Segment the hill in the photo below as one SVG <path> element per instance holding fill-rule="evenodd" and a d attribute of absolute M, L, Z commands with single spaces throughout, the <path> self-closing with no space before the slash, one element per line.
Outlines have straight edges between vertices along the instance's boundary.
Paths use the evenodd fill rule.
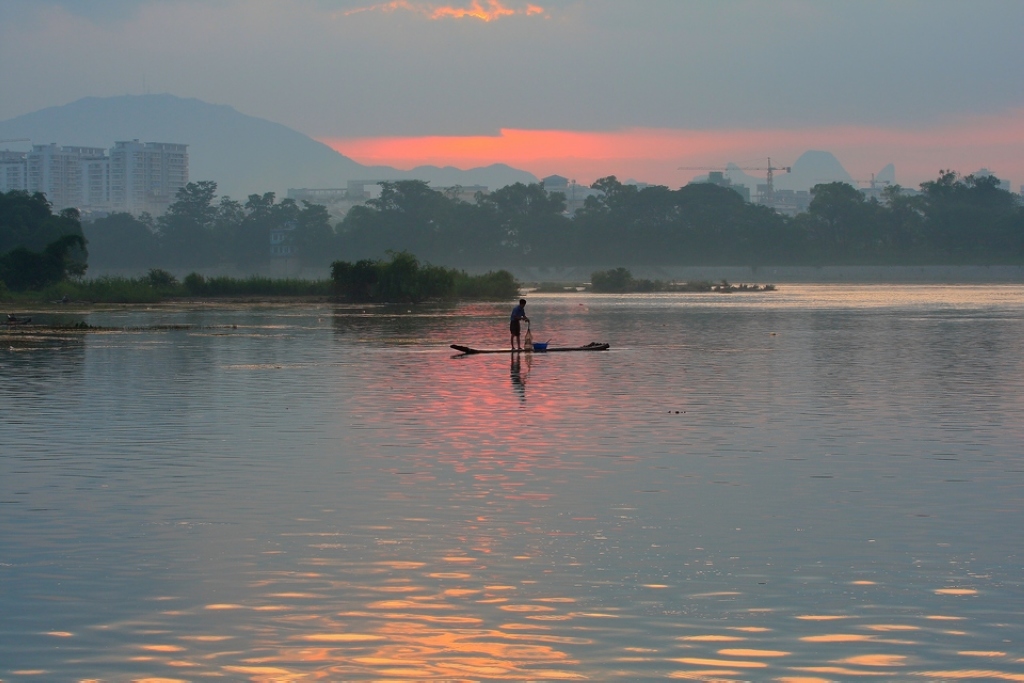
<path fill-rule="evenodd" d="M 216 180 L 220 194 L 242 199 L 253 193 L 275 192 L 283 199 L 288 188 L 345 187 L 348 180 L 365 179 L 393 180 L 414 178 L 428 181 L 436 186 L 485 185 L 492 189 L 518 182 L 538 182 L 534 175 L 501 164 L 469 170 L 423 166 L 406 171 L 384 166 L 365 166 L 286 126 L 240 113 L 231 107 L 166 94 L 85 98 L 65 105 L 48 108 L 0 122 L 0 139 L 29 138 L 36 144 L 50 143 L 110 148 L 115 141 L 138 139 L 147 142 L 169 142 L 189 144 L 189 180 Z"/>

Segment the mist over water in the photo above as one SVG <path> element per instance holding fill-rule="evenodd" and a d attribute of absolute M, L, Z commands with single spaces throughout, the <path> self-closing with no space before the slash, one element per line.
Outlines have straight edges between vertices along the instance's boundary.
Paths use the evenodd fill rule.
<path fill-rule="evenodd" d="M 533 338 L 560 346 L 609 341 L 610 352 L 457 357 L 447 345 L 504 346 L 509 305 L 475 304 L 424 307 L 272 306 L 195 306 L 92 312 L 85 319 L 112 331 L 58 337 L 6 336 L 0 363 L 0 680 L 335 680 L 658 679 L 740 680 L 963 679 L 1024 680 L 1021 550 L 1024 545 L 1024 286 L 781 285 L 778 292 L 739 295 L 530 295 Z"/>

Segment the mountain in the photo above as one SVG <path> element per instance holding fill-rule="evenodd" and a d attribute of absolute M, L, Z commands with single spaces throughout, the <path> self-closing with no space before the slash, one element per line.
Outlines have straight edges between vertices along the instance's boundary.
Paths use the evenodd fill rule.
<path fill-rule="evenodd" d="M 845 182 L 857 187 L 851 176 L 832 153 L 825 151 L 815 151 L 811 150 L 803 153 L 792 165 L 790 173 L 776 173 L 774 182 L 776 189 L 793 190 L 808 190 L 815 185 L 824 183 L 837 182 Z"/>
<path fill-rule="evenodd" d="M 896 180 L 895 169 L 894 165 L 890 163 L 878 172 L 875 176 L 876 183 L 895 184 Z"/>
<path fill-rule="evenodd" d="M 857 187 L 867 186 L 870 181 L 866 179 L 860 182 L 854 180 L 832 153 L 825 151 L 810 150 L 803 153 L 792 165 L 788 173 L 776 166 L 773 175 L 775 189 L 786 190 L 810 190 L 814 185 L 833 182 L 844 182 Z M 726 175 L 732 183 L 746 185 L 754 194 L 758 185 L 766 184 L 766 171 L 752 171 L 750 175 L 741 167 L 731 161 L 724 170 Z M 895 167 L 889 163 L 875 177 L 876 183 L 890 184 L 895 182 Z"/>
<path fill-rule="evenodd" d="M 243 200 L 250 194 L 274 191 L 283 199 L 288 188 L 340 188 L 350 180 L 364 179 L 377 180 L 419 179 L 429 181 L 435 187 L 483 185 L 493 189 L 518 182 L 533 183 L 539 180 L 530 173 L 499 164 L 469 170 L 423 166 L 406 171 L 384 166 L 365 166 L 286 126 L 240 113 L 231 107 L 166 94 L 85 98 L 62 106 L 52 107 L 0 122 L 0 139 L 30 138 L 34 144 L 54 143 L 64 146 L 112 147 L 115 141 L 133 140 L 189 144 L 189 179 L 217 181 L 219 193 Z"/>

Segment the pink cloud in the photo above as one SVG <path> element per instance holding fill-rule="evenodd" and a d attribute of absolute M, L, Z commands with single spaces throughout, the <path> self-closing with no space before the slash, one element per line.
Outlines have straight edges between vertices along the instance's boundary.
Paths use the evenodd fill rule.
<path fill-rule="evenodd" d="M 390 0 L 382 3 L 346 11 L 346 15 L 372 11 L 383 12 L 407 11 L 423 15 L 431 19 L 457 19 L 470 18 L 488 22 L 511 16 L 520 15 L 531 16 L 544 14 L 545 10 L 540 6 L 528 4 L 520 8 L 510 7 L 497 0 L 474 0 L 461 6 L 447 5 L 409 0 Z"/>
<path fill-rule="evenodd" d="M 1015 190 L 1024 177 L 1024 112 L 1016 111 L 1000 116 L 980 116 L 922 128 L 847 126 L 768 130 L 740 129 L 708 131 L 636 128 L 601 132 L 550 130 L 503 129 L 496 136 L 444 136 L 352 138 L 319 138 L 326 144 L 361 163 L 410 168 L 421 164 L 446 165 L 467 168 L 503 162 L 542 177 L 556 172 L 587 184 L 602 176 L 612 175 L 679 187 L 701 172 L 679 170 L 679 166 L 719 168 L 727 162 L 763 166 L 770 155 L 773 165 L 789 165 L 804 151 L 815 149 L 831 151 L 855 178 L 866 178 L 889 163 L 895 163 L 898 181 L 909 188 L 936 177 L 940 168 L 969 173 L 986 166 L 1003 179 L 1014 181 Z"/>

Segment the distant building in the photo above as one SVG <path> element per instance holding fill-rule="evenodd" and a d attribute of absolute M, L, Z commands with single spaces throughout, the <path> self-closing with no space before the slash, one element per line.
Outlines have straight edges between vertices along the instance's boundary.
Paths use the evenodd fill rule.
<path fill-rule="evenodd" d="M 188 183 L 188 162 L 187 145 L 175 143 L 145 143 L 134 140 L 118 142 L 109 150 L 97 147 L 61 146 L 54 143 L 34 145 L 28 153 L 0 152 L 0 191 L 24 190 L 31 193 L 42 192 L 56 209 L 75 208 L 85 211 L 118 211 L 139 214 L 146 212 L 156 215 L 162 214 L 175 199 L 178 191 Z"/>
<path fill-rule="evenodd" d="M 112 208 L 135 214 L 146 212 L 156 215 L 162 213 L 174 202 L 177 191 L 188 183 L 188 164 L 187 145 L 174 143 L 144 143 L 134 140 L 117 142 L 110 152 L 110 193 Z"/>
<path fill-rule="evenodd" d="M 295 254 L 295 247 L 290 237 L 294 232 L 297 226 L 296 221 L 288 221 L 287 223 L 270 231 L 270 253 L 272 258 L 289 258 Z"/>
<path fill-rule="evenodd" d="M 365 186 L 377 186 L 385 182 L 395 182 L 393 181 L 368 179 L 366 180 L 349 180 L 347 183 L 347 193 L 348 199 L 358 201 L 368 199 L 374 196 L 380 196 L 380 187 L 375 187 L 373 191 L 367 191 Z"/>
<path fill-rule="evenodd" d="M 0 151 L 0 192 L 7 192 L 27 189 L 27 175 L 26 152 Z"/>
<path fill-rule="evenodd" d="M 586 198 L 601 193 L 582 185 L 578 185 L 575 180 L 571 180 L 559 175 L 551 175 L 540 180 L 544 188 L 549 195 L 555 192 L 560 192 L 565 196 L 566 206 L 566 214 L 573 216 L 584 204 Z"/>
<path fill-rule="evenodd" d="M 774 189 L 774 209 L 778 212 L 785 215 L 794 216 L 800 213 L 807 212 L 812 199 L 813 198 L 810 192 L 806 190 L 786 190 Z"/>
<path fill-rule="evenodd" d="M 569 179 L 559 175 L 552 175 L 541 179 L 541 182 L 548 193 L 555 192 L 566 192 L 570 183 Z"/>
<path fill-rule="evenodd" d="M 488 194 L 489 190 L 488 186 L 478 185 L 472 185 L 464 186 L 459 185 L 437 189 L 450 199 L 456 199 L 468 203 L 475 203 L 476 199 L 478 193 L 484 195 Z"/>
<path fill-rule="evenodd" d="M 996 176 L 993 172 L 986 168 L 982 168 L 973 174 L 975 177 L 982 178 L 986 178 Z M 999 184 L 1000 188 L 1009 192 L 1012 192 L 1011 184 L 1010 181 L 999 178 Z"/>
<path fill-rule="evenodd" d="M 269 239 L 270 243 L 270 269 L 272 277 L 286 277 L 298 275 L 301 265 L 298 255 L 298 251 L 294 243 L 294 232 L 297 227 L 296 221 L 288 221 L 287 223 L 270 231 Z"/>
<path fill-rule="evenodd" d="M 286 197 L 297 202 L 306 201 L 311 203 L 324 205 L 330 203 L 334 203 L 348 199 L 348 194 L 349 190 L 346 188 L 289 188 L 286 193 Z"/>
<path fill-rule="evenodd" d="M 83 186 L 82 159 L 105 155 L 105 151 L 101 148 L 71 146 L 62 147 L 52 143 L 43 145 L 33 145 L 32 149 L 26 156 L 26 169 L 27 191 L 31 193 L 42 192 L 57 210 L 71 207 L 82 208 L 83 201 L 82 184 Z"/>

